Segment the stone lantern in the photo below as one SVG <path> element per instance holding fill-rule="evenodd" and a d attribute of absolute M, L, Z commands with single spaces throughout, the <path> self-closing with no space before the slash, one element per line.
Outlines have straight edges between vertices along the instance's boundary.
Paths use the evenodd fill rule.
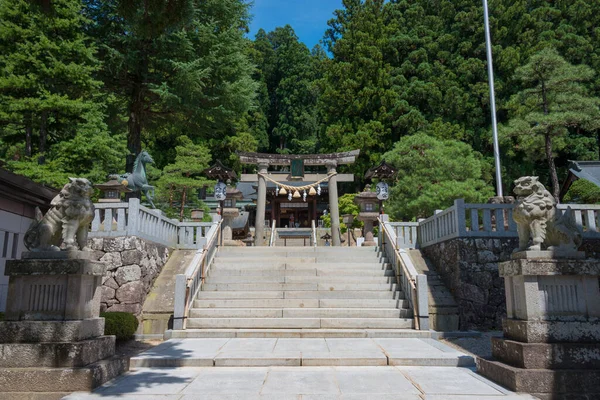
<path fill-rule="evenodd" d="M 120 182 L 114 179 L 104 183 L 95 185 L 103 194 L 102 198 L 98 200 L 101 203 L 117 203 L 121 202 L 121 193 L 128 193 L 132 191 Z"/>
<path fill-rule="evenodd" d="M 204 210 L 200 209 L 195 209 L 191 210 L 191 217 L 192 221 L 197 222 L 202 222 L 202 221 L 204 217 Z"/>
<path fill-rule="evenodd" d="M 239 242 L 233 240 L 232 223 L 234 219 L 238 217 L 240 214 L 239 210 L 236 204 L 238 199 L 239 200 L 243 199 L 243 193 L 238 189 L 230 186 L 230 182 L 229 181 L 226 191 L 226 197 L 223 203 L 221 214 L 223 218 L 223 244 L 226 246 L 235 246 L 244 245 Z"/>
<path fill-rule="evenodd" d="M 379 201 L 375 192 L 371 192 L 370 185 L 367 185 L 364 191 L 355 196 L 354 201 L 359 207 L 360 211 L 357 218 L 364 223 L 364 232 L 365 240 L 362 246 L 376 246 L 376 242 L 374 241 L 373 230 L 373 224 L 377 219 L 379 215 Z"/>

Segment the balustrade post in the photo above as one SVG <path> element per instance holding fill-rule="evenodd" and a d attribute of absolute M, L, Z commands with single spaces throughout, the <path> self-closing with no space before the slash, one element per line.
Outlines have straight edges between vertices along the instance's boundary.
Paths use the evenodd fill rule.
<path fill-rule="evenodd" d="M 464 199 L 457 199 L 454 201 L 455 215 L 455 219 L 454 223 L 456 224 L 456 231 L 457 237 L 461 237 L 466 236 L 466 226 L 465 207 L 465 203 Z"/>
<path fill-rule="evenodd" d="M 138 236 L 138 230 L 139 222 L 140 214 L 139 216 L 140 210 L 140 200 L 137 198 L 130 198 L 128 204 L 128 210 L 127 233 L 128 236 Z"/>

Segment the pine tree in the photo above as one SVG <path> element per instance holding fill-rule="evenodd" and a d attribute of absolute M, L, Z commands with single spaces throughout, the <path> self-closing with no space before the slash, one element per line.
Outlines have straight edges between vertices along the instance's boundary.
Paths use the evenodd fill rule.
<path fill-rule="evenodd" d="M 396 220 L 411 220 L 428 217 L 437 209 L 444 209 L 451 206 L 455 199 L 462 198 L 469 202 L 485 202 L 493 193 L 493 189 L 487 182 L 491 179 L 489 169 L 479 153 L 475 152 L 469 145 L 455 140 L 439 140 L 422 133 L 406 136 L 399 140 L 392 150 L 382 157 L 398 170 L 396 181 L 390 190 L 390 198 L 386 204 L 388 213 Z"/>
<path fill-rule="evenodd" d="M 575 66 L 569 63 L 552 48 L 547 48 L 532 56 L 527 64 L 516 70 L 516 77 L 527 87 L 512 97 L 510 104 L 514 116 L 503 130 L 504 134 L 513 137 L 518 145 L 524 149 L 530 157 L 534 158 L 538 155 L 543 155 L 548 164 L 552 188 L 552 195 L 559 200 L 560 186 L 555 160 L 555 154 L 566 147 L 576 145 L 577 140 L 585 140 L 585 137 L 579 137 L 578 131 L 594 131 L 600 128 L 600 99 L 590 95 L 584 84 L 593 78 L 595 72 L 586 65 Z"/>
<path fill-rule="evenodd" d="M 183 221 L 186 203 L 190 200 L 190 192 L 201 187 L 209 182 L 207 179 L 202 177 L 202 173 L 209 165 L 211 158 L 210 150 L 206 146 L 199 144 L 194 144 L 191 139 L 186 136 L 179 137 L 179 144 L 176 148 L 176 157 L 173 163 L 166 166 L 163 170 L 163 174 L 158 183 L 161 201 L 168 202 L 168 208 L 174 208 L 174 202 L 178 199 L 180 203 L 179 208 L 179 220 Z"/>

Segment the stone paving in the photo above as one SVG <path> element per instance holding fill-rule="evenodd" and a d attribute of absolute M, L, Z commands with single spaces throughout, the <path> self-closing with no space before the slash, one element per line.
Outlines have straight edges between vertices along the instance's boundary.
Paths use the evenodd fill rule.
<path fill-rule="evenodd" d="M 255 400 L 331 400 L 335 399 L 348 400 L 371 399 L 392 400 L 532 400 L 532 396 L 514 394 L 488 381 L 467 368 L 441 367 L 388 366 L 384 367 L 256 367 L 252 368 L 232 367 L 216 368 L 212 367 L 142 368 L 131 372 L 106 384 L 92 393 L 73 393 L 63 400 L 90 400 L 94 399 L 113 400 Z"/>
<path fill-rule="evenodd" d="M 535 399 L 531 396 L 512 393 L 473 372 L 472 368 L 456 366 L 473 366 L 473 358 L 433 339 L 413 338 L 321 338 L 316 339 L 262 338 L 214 338 L 210 339 L 171 339 L 131 359 L 132 371 L 108 383 L 91 393 L 75 393 L 63 398 L 69 400 L 115 399 L 150 400 L 229 400 L 264 399 L 281 400 L 338 399 L 349 400 L 368 399 L 427 400 L 520 400 Z"/>
<path fill-rule="evenodd" d="M 211 339 L 172 339 L 131 359 L 131 367 L 175 367 L 186 366 L 195 367 L 210 366 L 225 367 L 244 366 L 248 367 L 261 366 L 380 366 L 395 365 L 474 366 L 473 358 L 435 340 L 418 338 L 231 338 L 213 338 Z"/>

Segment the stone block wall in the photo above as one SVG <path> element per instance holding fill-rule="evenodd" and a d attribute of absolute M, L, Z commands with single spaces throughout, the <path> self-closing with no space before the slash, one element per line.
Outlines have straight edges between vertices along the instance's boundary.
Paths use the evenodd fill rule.
<path fill-rule="evenodd" d="M 512 253 L 518 246 L 518 238 L 456 238 L 420 249 L 422 253 L 435 267 L 445 284 L 451 291 L 459 307 L 459 330 L 466 330 L 498 330 L 502 329 L 502 320 L 506 315 L 506 306 L 504 286 L 504 280 L 498 274 L 498 263 L 509 260 Z M 585 251 L 587 257 L 600 258 L 600 239 L 585 239 L 579 250 Z"/>
<path fill-rule="evenodd" d="M 139 316 L 146 297 L 150 290 L 155 279 L 159 275 L 169 256 L 169 248 L 137 237 L 129 237 L 103 238 L 90 238 L 87 245 L 98 253 L 99 259 L 107 264 L 107 272 L 103 279 L 101 306 L 101 312 L 129 312 Z"/>
<path fill-rule="evenodd" d="M 498 270 L 498 263 L 509 260 L 512 252 L 518 245 L 518 238 L 487 239 L 457 238 L 423 248 L 421 251 L 426 258 L 430 260 L 446 285 L 452 291 L 459 308 L 459 330 L 466 330 L 475 329 L 479 330 L 494 329 L 501 329 L 502 318 L 506 316 L 506 308 L 503 278 L 499 277 Z"/>

